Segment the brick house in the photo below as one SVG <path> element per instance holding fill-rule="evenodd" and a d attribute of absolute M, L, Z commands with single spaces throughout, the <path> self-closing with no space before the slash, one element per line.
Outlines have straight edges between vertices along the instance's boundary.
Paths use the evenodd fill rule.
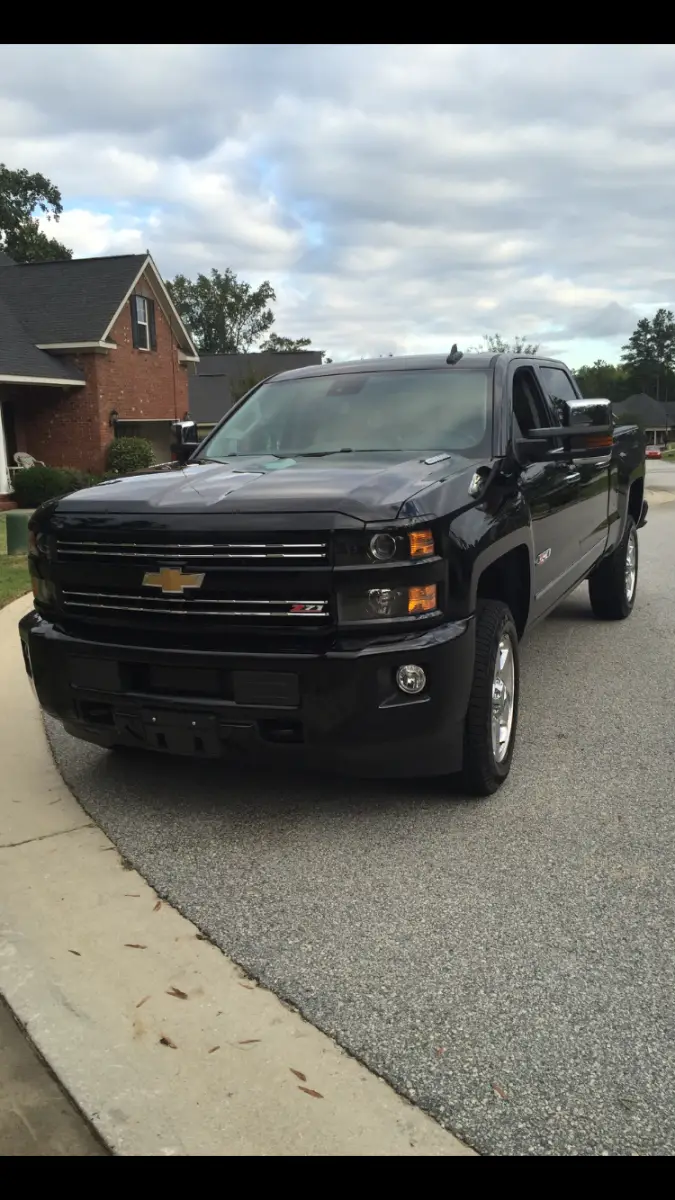
<path fill-rule="evenodd" d="M 96 472 L 104 469 L 106 449 L 115 435 L 143 435 L 152 440 L 158 460 L 169 458 L 170 422 L 184 417 L 188 407 L 188 372 L 199 357 L 149 253 L 18 265 L 0 251 L 0 495 L 9 491 L 9 469 L 16 451 L 24 451 L 52 466 L 67 466 Z"/>

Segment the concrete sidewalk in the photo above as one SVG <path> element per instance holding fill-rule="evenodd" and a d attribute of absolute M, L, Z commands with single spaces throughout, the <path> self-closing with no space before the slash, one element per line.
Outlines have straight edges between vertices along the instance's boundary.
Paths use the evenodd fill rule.
<path fill-rule="evenodd" d="M 70 1102 L 26 1038 L 6 1004 L 0 998 L 0 1158 L 43 1156 L 104 1156 L 108 1153 Z"/>
<path fill-rule="evenodd" d="M 15 624 L 31 602 L 25 599 L 0 612 L 0 760 L 4 777 L 0 803 L 0 990 L 52 1070 L 113 1153 L 128 1156 L 460 1156 L 474 1153 L 451 1135 L 242 972 L 123 862 L 112 844 L 81 809 L 55 769 L 23 665 Z"/>

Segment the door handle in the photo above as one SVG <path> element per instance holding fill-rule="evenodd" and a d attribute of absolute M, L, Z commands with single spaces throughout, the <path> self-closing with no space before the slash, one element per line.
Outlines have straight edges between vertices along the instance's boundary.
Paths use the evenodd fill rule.
<path fill-rule="evenodd" d="M 575 472 L 568 474 L 566 478 L 566 482 L 570 483 L 574 483 L 580 481 L 581 475 L 579 471 L 575 471 Z"/>

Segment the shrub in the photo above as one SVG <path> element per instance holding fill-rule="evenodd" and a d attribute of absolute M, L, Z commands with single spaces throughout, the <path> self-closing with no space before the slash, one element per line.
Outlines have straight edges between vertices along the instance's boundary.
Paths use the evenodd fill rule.
<path fill-rule="evenodd" d="M 41 466 L 35 466 L 13 473 L 12 484 L 16 501 L 20 508 L 36 508 L 45 501 L 79 489 L 83 486 L 81 473 L 72 469 Z"/>
<path fill-rule="evenodd" d="M 138 437 L 121 437 L 116 439 L 110 444 L 107 454 L 107 464 L 110 471 L 116 475 L 123 475 L 142 470 L 152 465 L 154 456 L 151 441 Z"/>

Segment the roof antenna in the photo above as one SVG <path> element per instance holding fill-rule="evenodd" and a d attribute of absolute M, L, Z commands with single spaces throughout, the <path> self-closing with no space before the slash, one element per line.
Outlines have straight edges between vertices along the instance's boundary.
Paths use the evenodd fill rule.
<path fill-rule="evenodd" d="M 463 356 L 463 353 L 459 351 L 456 343 L 452 345 L 451 351 L 446 360 L 449 365 L 456 365 L 460 361 Z"/>

